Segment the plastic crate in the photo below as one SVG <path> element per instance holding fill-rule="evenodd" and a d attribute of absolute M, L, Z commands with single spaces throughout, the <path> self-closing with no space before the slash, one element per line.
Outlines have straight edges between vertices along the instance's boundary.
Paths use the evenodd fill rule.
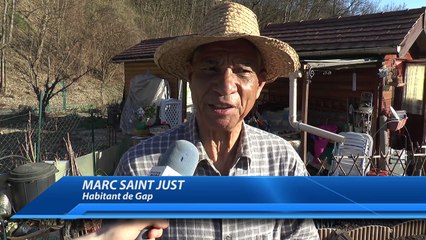
<path fill-rule="evenodd" d="M 160 114 L 159 112 L 160 119 L 162 124 L 168 124 L 172 128 L 182 123 L 182 103 L 180 100 L 176 99 L 166 99 L 161 101 L 160 108 Z"/>

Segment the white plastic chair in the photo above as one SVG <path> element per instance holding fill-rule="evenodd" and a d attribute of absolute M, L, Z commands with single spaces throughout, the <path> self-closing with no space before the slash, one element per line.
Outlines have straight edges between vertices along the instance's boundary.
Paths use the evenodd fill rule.
<path fill-rule="evenodd" d="M 350 132 L 342 132 L 338 134 L 345 136 L 345 140 L 343 143 L 335 145 L 334 153 L 334 157 L 331 168 L 330 175 L 357 176 L 365 176 L 368 171 L 370 166 L 369 159 L 372 155 L 373 149 L 373 141 L 372 137 L 368 134 L 364 133 Z"/>
<path fill-rule="evenodd" d="M 168 124 L 172 128 L 182 123 L 182 104 L 181 100 L 170 98 L 171 99 L 167 99 L 161 100 L 160 107 L 160 111 L 159 116 L 162 124 Z"/>

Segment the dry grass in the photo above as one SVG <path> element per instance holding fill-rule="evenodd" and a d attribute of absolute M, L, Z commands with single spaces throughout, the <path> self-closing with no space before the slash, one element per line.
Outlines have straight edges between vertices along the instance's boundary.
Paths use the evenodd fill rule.
<path fill-rule="evenodd" d="M 101 94 L 100 81 L 93 78 L 87 77 L 84 78 L 67 89 L 67 95 L 66 102 L 67 108 L 81 108 L 90 105 L 96 107 L 106 106 L 108 103 L 119 102 L 121 101 L 124 85 L 124 78 L 122 73 L 118 73 L 115 78 L 105 83 L 103 94 Z M 6 94 L 0 94 L 0 109 L 6 109 L 15 110 L 20 108 L 29 107 L 36 109 L 38 108 L 38 102 L 34 93 L 30 85 L 22 79 L 9 75 Z M 57 94 L 51 101 L 50 105 L 51 109 L 62 109 L 63 103 L 63 98 L 62 94 Z"/>

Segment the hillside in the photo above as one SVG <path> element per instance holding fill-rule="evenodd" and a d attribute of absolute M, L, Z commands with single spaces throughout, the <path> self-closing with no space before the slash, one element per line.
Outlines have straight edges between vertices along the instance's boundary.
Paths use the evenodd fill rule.
<path fill-rule="evenodd" d="M 122 71 L 122 67 L 120 72 L 112 79 L 104 84 L 103 90 L 101 92 L 101 83 L 100 81 L 90 77 L 86 77 L 72 85 L 67 89 L 66 98 L 66 103 L 67 109 L 87 109 L 91 106 L 98 107 L 106 106 L 109 103 L 116 103 L 121 101 L 124 85 L 124 77 Z M 9 70 L 9 78 L 7 84 L 7 90 L 6 94 L 0 94 L 0 109 L 16 111 L 21 108 L 29 107 L 34 109 L 38 109 L 38 104 L 35 94 L 31 88 L 31 86 L 22 79 L 11 76 L 13 72 Z M 63 106 L 63 98 L 62 94 L 59 94 L 51 100 L 50 107 L 53 110 L 57 109 L 61 110 Z"/>

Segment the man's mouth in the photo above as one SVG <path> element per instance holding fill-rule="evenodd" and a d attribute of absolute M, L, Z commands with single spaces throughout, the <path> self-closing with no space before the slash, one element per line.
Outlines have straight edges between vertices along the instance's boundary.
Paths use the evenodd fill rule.
<path fill-rule="evenodd" d="M 210 107 L 214 109 L 227 109 L 232 108 L 232 106 L 227 104 L 209 104 Z"/>

